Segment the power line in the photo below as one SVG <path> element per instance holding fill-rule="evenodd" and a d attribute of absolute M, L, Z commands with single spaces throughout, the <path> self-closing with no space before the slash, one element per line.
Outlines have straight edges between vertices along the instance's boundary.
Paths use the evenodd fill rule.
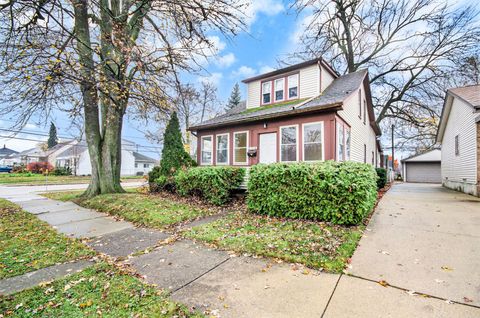
<path fill-rule="evenodd" d="M 0 135 L 0 138 L 12 139 L 19 140 L 29 141 L 40 142 L 44 142 L 44 140 L 33 139 L 29 138 L 16 137 Z M 145 152 L 159 154 L 159 152 L 154 150 L 142 150 L 142 152 Z M 74 144 L 76 145 L 71 145 L 77 147 L 82 147 L 87 148 L 87 146 L 86 145 Z M 63 144 L 65 145 L 69 143 L 65 142 L 61 142 L 58 144 Z M 130 146 L 132 145 L 126 144 L 122 144 L 121 145 L 126 146 Z M 139 147 L 143 147 L 144 146 L 138 145 Z"/>

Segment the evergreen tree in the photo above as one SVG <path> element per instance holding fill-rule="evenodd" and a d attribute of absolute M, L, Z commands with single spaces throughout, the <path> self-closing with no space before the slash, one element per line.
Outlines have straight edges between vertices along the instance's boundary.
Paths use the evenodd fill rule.
<path fill-rule="evenodd" d="M 231 109 L 239 105 L 241 101 L 241 95 L 240 88 L 238 83 L 236 83 L 233 88 L 230 96 L 226 106 L 228 111 L 230 109 Z"/>
<path fill-rule="evenodd" d="M 51 124 L 49 132 L 49 137 L 47 143 L 47 145 L 49 149 L 53 147 L 58 144 L 57 130 L 56 127 L 52 121 Z"/>
<path fill-rule="evenodd" d="M 189 167 L 195 164 L 193 160 L 185 150 L 183 144 L 179 121 L 179 120 L 175 111 L 171 116 L 170 120 L 166 128 L 164 135 L 162 154 L 160 165 L 160 175 L 171 176 L 179 169 L 183 167 Z"/>

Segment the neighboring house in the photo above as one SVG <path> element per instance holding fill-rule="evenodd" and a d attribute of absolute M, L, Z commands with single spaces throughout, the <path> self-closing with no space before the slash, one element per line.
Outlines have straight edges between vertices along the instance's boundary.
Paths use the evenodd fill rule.
<path fill-rule="evenodd" d="M 441 170 L 441 150 L 437 149 L 434 149 L 429 151 L 418 154 L 415 155 L 402 160 L 403 172 L 403 179 L 407 182 L 432 183 L 442 183 Z"/>
<path fill-rule="evenodd" d="M 49 162 L 53 167 L 56 161 L 56 157 L 67 149 L 71 147 L 74 141 L 70 140 L 66 141 L 60 142 L 58 144 L 51 148 L 44 150 L 43 145 L 39 145 L 36 147 L 6 156 L 3 160 L 4 160 L 6 165 L 27 165 L 33 162 Z"/>
<path fill-rule="evenodd" d="M 12 156 L 18 153 L 17 151 L 11 149 L 6 147 L 6 145 L 4 145 L 3 148 L 0 148 L 0 166 L 12 166 L 12 165 L 7 157 Z"/>
<path fill-rule="evenodd" d="M 137 147 L 136 143 L 123 139 L 122 138 L 121 163 L 121 176 L 142 175 L 147 174 L 157 162 L 156 160 L 148 157 L 135 151 Z M 72 173 L 76 175 L 90 175 L 92 169 L 87 145 L 85 141 L 80 141 L 57 156 L 56 165 L 58 167 L 69 167 L 72 169 Z"/>
<path fill-rule="evenodd" d="M 444 105 L 437 135 L 437 142 L 441 144 L 442 154 L 441 158 L 442 164 L 442 182 L 444 186 L 450 188 L 470 194 L 480 196 L 480 85 L 467 86 L 449 89 L 446 94 Z"/>
<path fill-rule="evenodd" d="M 337 160 L 338 161 L 349 160 L 368 163 L 378 167 L 381 163 L 380 157 L 381 151 L 380 144 L 377 139 L 380 134 L 380 130 L 376 123 L 372 103 L 367 69 L 339 77 L 323 59 L 319 58 L 243 80 L 247 87 L 247 101 L 224 114 L 190 127 L 197 137 L 197 160 L 200 165 L 229 165 L 248 166 L 259 163 Z"/>

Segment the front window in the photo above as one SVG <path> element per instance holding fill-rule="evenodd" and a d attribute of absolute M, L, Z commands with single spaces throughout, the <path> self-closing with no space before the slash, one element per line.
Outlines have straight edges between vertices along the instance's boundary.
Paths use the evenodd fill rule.
<path fill-rule="evenodd" d="M 281 145 L 280 160 L 283 162 L 292 162 L 297 161 L 297 126 L 288 126 L 281 128 Z"/>
<path fill-rule="evenodd" d="M 248 137 L 248 132 L 236 132 L 238 133 L 234 133 L 234 164 L 247 164 L 247 159 Z"/>
<path fill-rule="evenodd" d="M 144 168 L 149 168 L 149 164 L 144 164 Z"/>
<path fill-rule="evenodd" d="M 311 123 L 303 125 L 303 136 L 304 142 L 303 149 L 304 153 L 303 158 L 304 161 L 319 161 L 324 160 L 323 155 L 323 121 L 318 123 Z"/>
<path fill-rule="evenodd" d="M 271 82 L 265 82 L 263 83 L 262 84 L 262 102 L 263 104 L 267 104 L 271 102 Z"/>
<path fill-rule="evenodd" d="M 219 164 L 228 164 L 228 153 L 229 139 L 229 135 L 227 134 L 216 135 L 216 163 Z"/>
<path fill-rule="evenodd" d="M 280 101 L 284 99 L 284 78 L 279 79 L 275 80 L 275 101 Z"/>
<path fill-rule="evenodd" d="M 298 74 L 295 74 L 288 77 L 288 98 L 290 99 L 299 97 L 298 96 Z"/>
<path fill-rule="evenodd" d="M 337 161 L 342 161 L 344 160 L 345 150 L 345 138 L 344 129 L 343 125 L 337 122 L 336 126 L 337 128 Z"/>
<path fill-rule="evenodd" d="M 201 164 L 212 164 L 212 136 L 204 136 L 202 137 L 201 138 Z"/>

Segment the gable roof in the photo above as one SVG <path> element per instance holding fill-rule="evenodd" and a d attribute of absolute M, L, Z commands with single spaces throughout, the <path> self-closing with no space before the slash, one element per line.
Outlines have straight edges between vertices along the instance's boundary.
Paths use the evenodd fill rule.
<path fill-rule="evenodd" d="M 467 86 L 448 89 L 446 93 L 438 130 L 437 131 L 436 142 L 442 142 L 446 126 L 451 110 L 454 98 L 458 98 L 471 107 L 475 110 L 480 110 L 480 84 L 476 85 L 471 85 Z M 480 120 L 480 116 L 475 119 Z"/>
<path fill-rule="evenodd" d="M 19 153 L 16 151 L 6 147 L 6 145 L 4 145 L 3 148 L 0 148 L 0 156 L 3 157 L 13 154 Z"/>
<path fill-rule="evenodd" d="M 247 109 L 245 103 L 243 103 L 224 114 L 198 124 L 189 127 L 189 130 L 198 130 L 251 122 L 264 119 L 276 118 L 317 111 L 330 110 L 340 110 L 345 100 L 365 82 L 368 86 L 368 71 L 365 69 L 336 78 L 320 95 L 309 99 L 289 101 L 260 107 L 251 108 Z M 375 122 L 375 117 L 371 103 L 369 103 L 368 111 L 370 122 L 377 135 L 380 135 L 380 130 Z M 368 88 L 366 93 L 371 94 Z M 370 95 L 368 100 L 371 100 Z"/>
<path fill-rule="evenodd" d="M 317 64 L 321 65 L 335 78 L 339 77 L 339 75 L 323 58 L 319 57 L 311 60 L 306 61 L 292 65 L 279 69 L 266 73 L 255 76 L 242 80 L 242 82 L 246 84 L 254 81 L 275 76 L 280 74 L 289 72 L 312 65 Z"/>
<path fill-rule="evenodd" d="M 133 154 L 135 161 L 146 162 L 150 162 L 155 163 L 158 161 L 154 159 L 137 152 L 133 152 Z"/>
<path fill-rule="evenodd" d="M 401 160 L 403 162 L 432 162 L 441 161 L 441 150 L 439 149 L 433 149 L 431 150 L 425 151 L 411 156 Z"/>

